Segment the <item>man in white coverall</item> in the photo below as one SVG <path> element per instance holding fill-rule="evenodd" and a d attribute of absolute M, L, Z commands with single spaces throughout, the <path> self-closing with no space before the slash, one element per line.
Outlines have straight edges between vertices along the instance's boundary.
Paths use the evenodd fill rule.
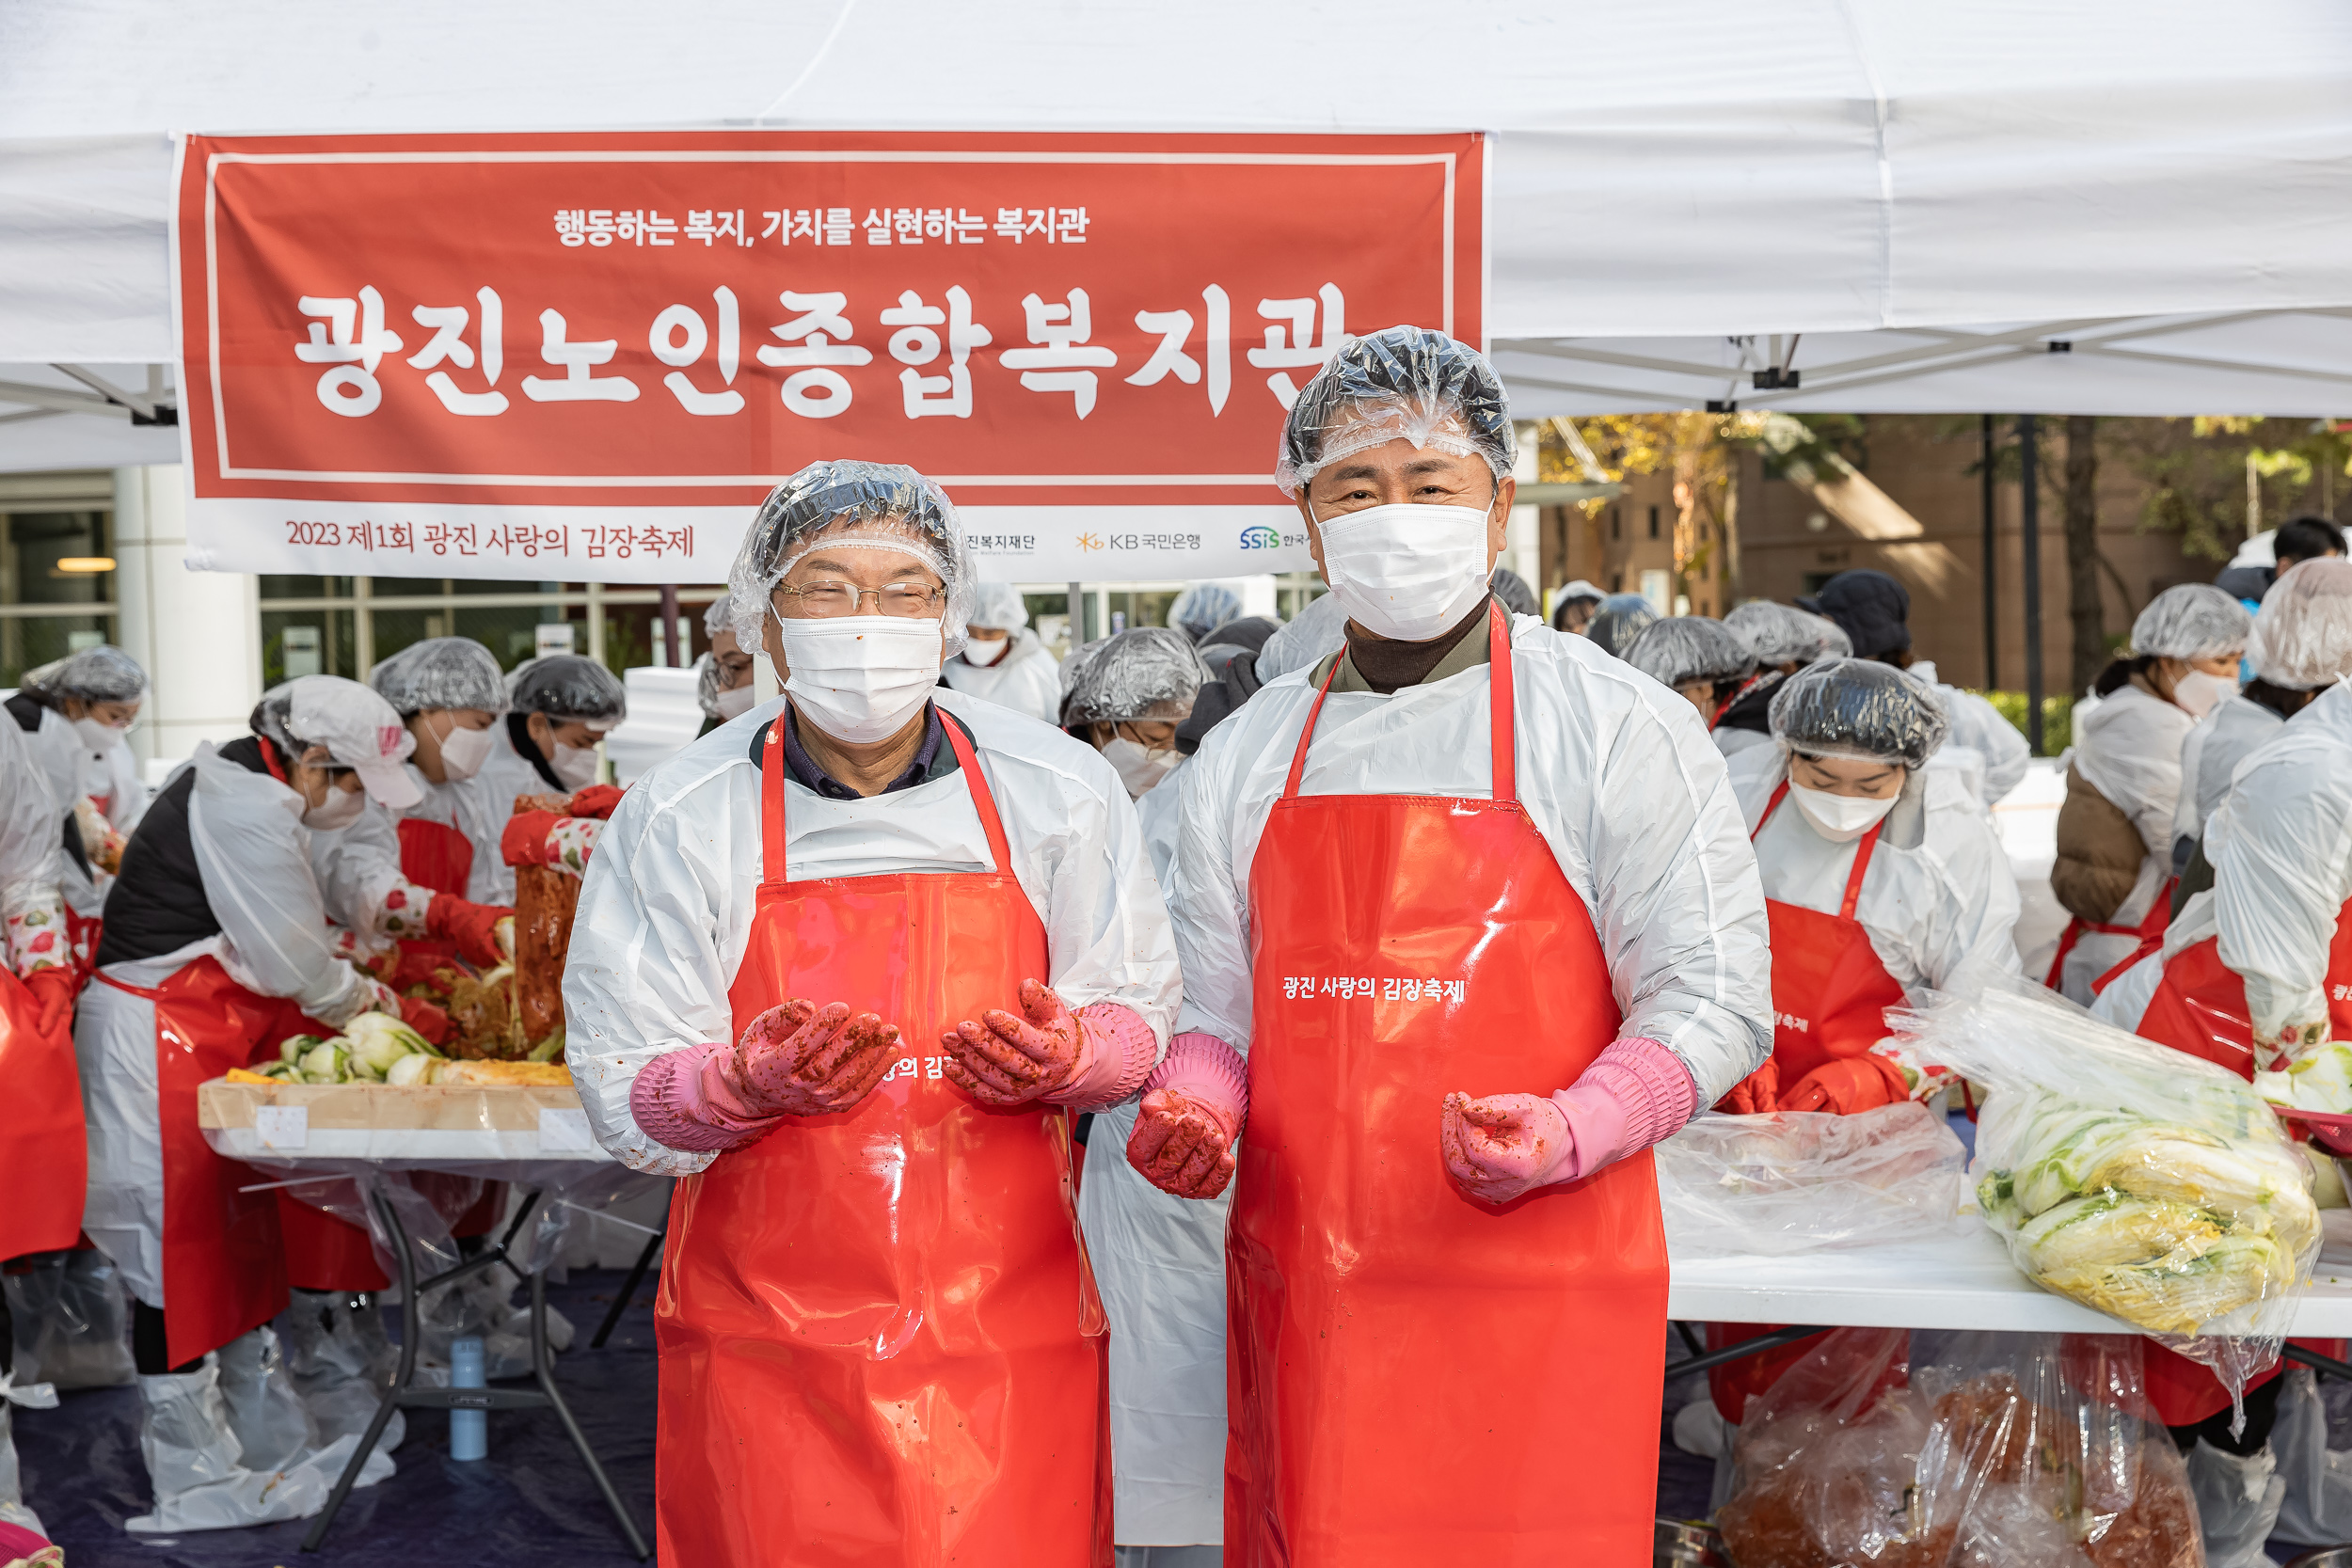
<path fill-rule="evenodd" d="M 1298 501 L 1320 568 L 1348 615 L 1344 652 L 1268 686 L 1208 737 L 1185 772 L 1172 900 L 1186 983 L 1168 1086 L 1145 1098 L 1128 1157 L 1167 1191 L 1205 1197 L 1236 1181 L 1229 1242 L 1231 1379 L 1224 1555 L 1248 1568 L 1289 1562 L 1401 1568 L 1452 1560 L 1640 1561 L 1650 1549 L 1665 1320 L 1665 1256 L 1649 1147 L 1747 1076 L 1770 1050 L 1763 895 L 1724 764 L 1691 704 L 1585 641 L 1502 612 L 1487 587 L 1514 499 L 1512 426 L 1500 379 L 1482 355 L 1438 332 L 1398 326 L 1347 343 L 1301 392 L 1285 423 L 1277 478 Z"/>
<path fill-rule="evenodd" d="M 679 1175 L 656 1323 L 662 1360 L 657 1528 L 663 1560 L 711 1568 L 816 1560 L 946 1568 L 1083 1568 L 1100 1510 L 1101 1321 L 1073 1223 L 1068 1112 L 1110 1106 L 1150 1086 L 1179 991 L 1173 940 L 1125 787 L 1091 748 L 1033 719 L 937 684 L 964 634 L 973 575 L 959 520 L 939 489 L 905 467 L 826 461 L 778 485 L 751 526 L 729 582 L 743 643 L 764 640 L 787 694 L 712 732 L 629 788 L 589 862 L 566 968 L 567 1055 L 597 1136 L 632 1167 Z"/>

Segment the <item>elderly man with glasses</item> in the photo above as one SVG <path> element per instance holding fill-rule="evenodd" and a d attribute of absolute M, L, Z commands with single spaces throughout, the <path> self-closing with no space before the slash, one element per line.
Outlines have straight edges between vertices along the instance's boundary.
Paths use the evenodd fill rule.
<path fill-rule="evenodd" d="M 681 1175 L 656 1324 L 662 1363 L 658 1497 L 660 1556 L 701 1568 L 814 1560 L 1008 1568 L 1087 1562 L 1108 1478 L 1099 1473 L 1102 1319 L 1073 1225 L 1069 1117 L 1155 1085 L 1179 989 L 1172 934 L 1125 787 L 1094 750 L 1037 720 L 939 684 L 943 661 L 963 644 L 975 584 L 959 521 L 942 492 L 905 467 L 828 461 L 780 484 L 753 521 L 729 581 L 740 645 L 765 649 L 787 693 L 720 727 L 628 790 L 587 869 L 565 978 L 570 1065 L 604 1146 L 635 1168 Z"/>

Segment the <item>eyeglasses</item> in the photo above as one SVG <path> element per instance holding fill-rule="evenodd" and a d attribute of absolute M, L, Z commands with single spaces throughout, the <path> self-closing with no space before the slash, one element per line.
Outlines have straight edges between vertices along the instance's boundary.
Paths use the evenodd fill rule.
<path fill-rule="evenodd" d="M 867 597 L 875 600 L 881 614 L 904 618 L 925 618 L 940 614 L 946 594 L 945 589 L 918 583 L 894 583 L 880 589 L 863 589 L 843 580 L 818 580 L 801 585 L 778 584 L 775 592 L 788 594 L 798 601 L 802 615 L 811 618 L 837 618 L 855 614 Z"/>

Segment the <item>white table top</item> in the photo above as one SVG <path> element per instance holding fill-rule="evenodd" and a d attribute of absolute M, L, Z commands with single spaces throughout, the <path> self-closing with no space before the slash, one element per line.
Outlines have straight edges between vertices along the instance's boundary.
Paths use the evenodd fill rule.
<path fill-rule="evenodd" d="M 1698 1257 L 1673 1259 L 1668 1316 L 1678 1321 L 2094 1333 L 2131 1332 L 2130 1325 L 2038 1288 L 2014 1268 L 2001 1242 L 1986 1229 L 1976 1228 L 1926 1243 L 1779 1257 Z M 2352 1268 L 2321 1264 L 2312 1290 L 2297 1304 L 2291 1333 L 2305 1338 L 2352 1337 Z"/>

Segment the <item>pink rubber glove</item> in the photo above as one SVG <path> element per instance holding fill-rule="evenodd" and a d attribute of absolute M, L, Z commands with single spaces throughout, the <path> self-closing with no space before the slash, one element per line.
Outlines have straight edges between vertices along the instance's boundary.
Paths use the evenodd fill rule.
<path fill-rule="evenodd" d="M 822 1116 L 850 1108 L 876 1087 L 897 1060 L 900 1031 L 870 1012 L 852 1017 L 847 1004 L 835 1003 L 821 1009 L 806 999 L 792 998 L 758 1015 L 743 1031 L 731 1055 L 720 1058 L 720 1073 L 731 1093 L 755 1116 Z"/>
<path fill-rule="evenodd" d="M 1195 1032 L 1175 1037 L 1164 1060 L 1146 1081 L 1138 1116 L 1125 1148 L 1128 1164 L 1159 1189 L 1179 1196 L 1204 1199 L 1217 1197 L 1228 1186 L 1238 1160 L 1233 1148 L 1246 1123 L 1248 1099 L 1246 1065 L 1228 1043 L 1208 1034 Z"/>
<path fill-rule="evenodd" d="M 1686 1124 L 1696 1106 L 1696 1088 L 1689 1071 L 1668 1049 L 1652 1040 L 1637 1037 L 1616 1041 L 1601 1053 L 1572 1086 L 1546 1098 L 1520 1093 L 1474 1098 L 1459 1092 L 1446 1096 L 1439 1129 L 1440 1154 L 1450 1178 L 1466 1196 L 1492 1204 L 1507 1203 L 1541 1186 L 1581 1180 L 1611 1163 L 1656 1144 Z"/>
<path fill-rule="evenodd" d="M 630 1086 L 630 1109 L 637 1125 L 649 1138 L 673 1149 L 692 1153 L 723 1151 L 753 1141 L 775 1127 L 782 1117 L 758 1114 L 743 1103 L 729 1085 L 723 1069 L 731 1064 L 732 1048 L 717 1042 L 674 1050 L 658 1056 L 639 1072 Z"/>
<path fill-rule="evenodd" d="M 1039 1101 L 1079 1108 L 1095 1108 L 1119 1102 L 1133 1094 L 1152 1069 L 1158 1045 L 1148 1025 L 1130 1009 L 1117 1003 L 1097 1003 L 1073 1014 L 1049 987 L 1030 978 L 1020 988 L 1021 1017 L 997 1008 L 985 1011 L 980 1022 L 965 1020 L 941 1038 L 949 1055 L 944 1069 L 949 1079 L 984 1104 L 1009 1105 Z"/>

